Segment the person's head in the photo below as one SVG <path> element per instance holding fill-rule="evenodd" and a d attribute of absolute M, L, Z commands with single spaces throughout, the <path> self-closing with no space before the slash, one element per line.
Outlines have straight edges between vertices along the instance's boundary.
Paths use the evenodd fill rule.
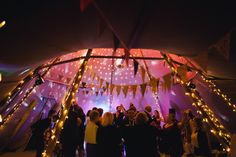
<path fill-rule="evenodd" d="M 142 125 L 147 124 L 148 120 L 148 119 L 147 115 L 143 112 L 140 112 L 136 115 L 135 120 L 135 124 L 138 125 Z"/>
<path fill-rule="evenodd" d="M 156 110 L 155 109 L 154 114 L 156 118 L 160 118 L 160 114 L 158 110 Z"/>
<path fill-rule="evenodd" d="M 103 109 L 101 108 L 96 109 L 98 110 L 100 118 L 101 116 L 102 118 L 103 113 Z"/>
<path fill-rule="evenodd" d="M 132 110 L 136 112 L 137 110 L 133 103 L 130 103 L 129 110 Z"/>
<path fill-rule="evenodd" d="M 117 112 L 121 112 L 121 106 L 117 106 L 116 109 Z"/>
<path fill-rule="evenodd" d="M 92 110 L 88 110 L 86 116 L 87 117 L 89 117 L 89 115 L 91 111 Z"/>
<path fill-rule="evenodd" d="M 97 107 L 93 107 L 92 110 L 97 110 Z"/>
<path fill-rule="evenodd" d="M 99 112 L 96 110 L 92 110 L 89 115 L 90 121 L 96 123 L 99 121 Z"/>
<path fill-rule="evenodd" d="M 113 122 L 114 118 L 112 113 L 108 112 L 106 112 L 103 116 L 101 125 L 104 126 L 109 126 L 113 124 Z"/>
<path fill-rule="evenodd" d="M 149 105 L 148 104 L 145 108 L 145 111 L 149 113 L 153 112 L 152 111 L 152 107 Z"/>

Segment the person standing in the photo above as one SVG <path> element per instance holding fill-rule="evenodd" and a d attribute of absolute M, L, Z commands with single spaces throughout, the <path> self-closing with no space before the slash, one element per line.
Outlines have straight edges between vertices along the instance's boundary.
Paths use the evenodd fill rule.
<path fill-rule="evenodd" d="M 97 133 L 98 127 L 97 123 L 99 122 L 99 112 L 96 110 L 92 110 L 89 115 L 90 120 L 87 125 L 85 129 L 85 137 L 86 147 L 86 151 L 87 157 L 97 157 L 98 152 L 97 143 Z"/>
<path fill-rule="evenodd" d="M 102 120 L 101 126 L 98 128 L 97 135 L 97 141 L 99 153 L 99 157 L 121 157 L 120 142 L 121 144 L 121 136 L 119 130 L 116 126 L 113 125 L 113 120 L 114 118 L 112 113 L 108 112 L 106 112 L 103 117 Z"/>

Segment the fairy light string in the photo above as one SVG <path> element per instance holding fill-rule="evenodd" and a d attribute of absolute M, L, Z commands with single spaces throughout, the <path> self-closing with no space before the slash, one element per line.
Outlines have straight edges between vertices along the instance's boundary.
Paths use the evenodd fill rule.
<path fill-rule="evenodd" d="M 60 134 L 63 128 L 65 120 L 69 117 L 68 116 L 69 109 L 71 105 L 75 100 L 76 92 L 77 92 L 79 88 L 79 84 L 81 81 L 84 73 L 87 68 L 87 64 L 89 59 L 92 52 L 92 49 L 88 49 L 86 56 L 78 71 L 75 76 L 70 88 L 66 94 L 62 103 L 62 109 L 61 109 L 59 118 L 56 122 L 54 127 L 51 131 L 51 136 L 48 142 L 47 140 L 46 143 L 47 143 L 44 150 L 42 154 L 42 157 L 49 157 L 53 156 L 53 152 L 56 146 L 59 142 L 59 140 Z"/>
<path fill-rule="evenodd" d="M 197 90 L 188 87 L 188 83 L 183 81 L 177 72 L 177 69 L 173 63 L 171 58 L 166 55 L 167 54 L 162 53 L 161 54 L 173 73 L 175 74 L 177 79 L 175 80 L 185 89 L 186 93 L 185 94 L 190 97 L 193 101 L 192 105 L 197 109 L 197 113 L 203 116 L 203 121 L 207 123 L 212 129 L 211 131 L 217 138 L 222 145 L 224 150 L 228 152 L 230 151 L 230 138 L 231 140 L 230 134 L 221 123 L 218 119 L 213 112 L 204 101 Z"/>
<path fill-rule="evenodd" d="M 21 100 L 17 103 L 14 106 L 8 113 L 5 117 L 2 118 L 2 122 L 0 123 L 0 127 L 3 127 L 11 118 L 14 114 L 20 107 L 21 105 L 28 97 L 37 86 L 35 83 L 33 86 L 28 89 Z M 48 73 L 51 68 L 51 66 L 48 66 L 50 67 L 46 67 L 48 68 L 43 70 L 43 74 L 41 76 L 42 78 Z M 39 71 L 35 70 L 34 72 L 30 74 L 31 80 L 33 80 L 35 73 Z M 51 64 L 52 64 L 58 61 L 59 58 L 57 58 L 53 60 Z"/>

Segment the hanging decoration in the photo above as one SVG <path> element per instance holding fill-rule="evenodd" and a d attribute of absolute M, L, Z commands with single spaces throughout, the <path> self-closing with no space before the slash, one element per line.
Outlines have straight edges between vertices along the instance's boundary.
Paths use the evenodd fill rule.
<path fill-rule="evenodd" d="M 101 79 L 100 79 L 99 83 L 100 81 L 99 88 L 103 87 L 102 86 L 104 81 L 105 80 Z"/>
<path fill-rule="evenodd" d="M 112 96 L 113 92 L 115 86 L 116 85 L 112 84 L 110 86 L 110 93 Z"/>
<path fill-rule="evenodd" d="M 164 58 L 166 62 L 170 67 L 171 71 L 176 75 L 178 83 L 184 88 L 186 92 L 185 94 L 191 98 L 193 102 L 192 105 L 197 109 L 197 113 L 204 117 L 203 118 L 204 122 L 208 123 L 211 128 L 212 128 L 211 132 L 215 135 L 224 148 L 225 151 L 229 151 L 230 149 L 230 141 L 231 137 L 230 134 L 221 123 L 218 118 L 217 119 L 215 115 L 213 112 L 204 101 L 200 95 L 196 88 L 189 88 L 189 83 L 185 83 L 178 74 L 177 71 L 177 69 L 173 63 L 172 59 L 165 54 L 161 53 Z"/>
<path fill-rule="evenodd" d="M 166 92 L 171 90 L 172 82 L 172 73 L 169 73 L 163 76 L 162 88 L 164 92 L 165 91 Z"/>
<path fill-rule="evenodd" d="M 129 86 L 123 86 L 123 92 L 126 99 L 127 95 L 127 94 Z"/>
<path fill-rule="evenodd" d="M 92 49 L 88 49 L 86 56 L 77 73 L 76 74 L 71 86 L 70 87 L 63 100 L 62 104 L 62 108 L 59 115 L 60 115 L 54 126 L 54 127 L 51 131 L 51 137 L 48 142 L 47 140 L 46 143 L 47 143 L 44 150 L 42 154 L 42 157 L 45 157 L 52 156 L 54 150 L 56 146 L 56 144 L 60 143 L 59 141 L 59 137 L 65 121 L 68 117 L 68 112 L 70 107 L 73 102 L 75 102 L 75 95 L 79 88 L 79 83 L 81 82 L 82 76 L 84 73 L 85 69 L 87 69 L 87 67 L 88 59 L 89 59 L 92 52 Z"/>
<path fill-rule="evenodd" d="M 135 77 L 138 71 L 138 67 L 139 65 L 138 60 L 137 62 L 134 58 L 133 61 L 134 71 L 134 75 Z"/>
<path fill-rule="evenodd" d="M 141 66 L 141 77 L 144 84 L 145 81 L 145 74 L 146 72 L 143 66 Z"/>
<path fill-rule="evenodd" d="M 182 65 L 178 67 L 177 68 L 177 72 L 178 74 L 185 83 L 188 81 L 187 76 L 187 72 L 188 70 L 186 65 Z"/>
<path fill-rule="evenodd" d="M 122 86 L 118 85 L 116 87 L 117 96 L 119 96 L 120 95 L 121 87 Z"/>
<path fill-rule="evenodd" d="M 141 91 L 142 96 L 144 97 L 146 89 L 147 84 L 145 83 L 140 85 Z"/>
<path fill-rule="evenodd" d="M 133 98 L 135 98 L 137 89 L 137 85 L 132 85 L 131 87 L 133 94 Z"/>
<path fill-rule="evenodd" d="M 236 112 L 236 105 L 234 104 L 232 104 L 231 99 L 218 88 L 217 89 L 215 82 L 214 84 L 211 80 L 207 79 L 204 75 L 201 75 L 202 80 L 206 82 L 207 83 L 208 83 L 209 88 L 224 100 L 227 104 L 232 110 L 234 112 Z"/>

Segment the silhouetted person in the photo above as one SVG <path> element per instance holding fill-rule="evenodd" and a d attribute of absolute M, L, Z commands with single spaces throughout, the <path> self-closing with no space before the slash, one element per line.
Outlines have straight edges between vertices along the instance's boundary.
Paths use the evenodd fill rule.
<path fill-rule="evenodd" d="M 193 127 L 193 132 L 191 136 L 191 142 L 193 146 L 194 150 L 194 155 L 199 156 L 206 157 L 210 157 L 211 155 L 210 146 L 209 148 L 209 143 L 208 139 L 207 134 L 204 130 L 203 128 L 202 119 L 200 118 L 194 118 Z"/>
<path fill-rule="evenodd" d="M 163 152 L 166 154 L 170 155 L 170 157 L 181 157 L 183 153 L 183 144 L 182 142 L 180 129 L 178 127 L 178 123 L 176 119 L 175 118 L 175 114 L 171 113 L 168 116 L 168 120 L 166 124 L 163 126 L 162 139 L 162 143 L 163 141 L 161 148 L 162 152 Z"/>
<path fill-rule="evenodd" d="M 114 125 L 118 127 L 121 126 L 124 118 L 124 112 L 123 114 L 124 108 L 123 110 L 123 105 L 119 105 L 121 106 L 117 106 L 116 109 L 116 113 L 114 113 Z"/>
<path fill-rule="evenodd" d="M 121 149 L 120 145 L 121 141 L 121 135 L 117 127 L 113 125 L 113 114 L 109 112 L 106 112 L 103 117 L 102 120 L 101 126 L 98 128 L 97 135 L 97 140 L 99 155 L 99 157 L 121 157 Z"/>
<path fill-rule="evenodd" d="M 147 115 L 143 112 L 141 112 L 137 114 L 135 118 L 135 126 L 131 126 L 125 127 L 123 129 L 123 136 L 125 141 L 125 145 L 127 157 L 157 157 L 159 156 L 157 148 L 157 142 L 156 138 L 158 135 L 159 134 L 158 129 L 155 128 L 155 127 L 148 125 L 148 119 Z"/>
<path fill-rule="evenodd" d="M 61 135 L 62 151 L 64 157 L 75 157 L 76 153 L 76 150 L 79 146 L 79 150 L 82 151 L 84 150 L 83 146 L 84 140 L 84 129 L 85 115 L 83 111 L 79 106 L 75 105 L 70 108 L 70 110 L 68 114 L 68 118 L 65 122 Z"/>
<path fill-rule="evenodd" d="M 55 113 L 55 111 L 54 110 L 50 110 L 46 119 L 39 120 L 31 126 L 32 131 L 32 135 L 29 143 L 27 147 L 28 151 L 30 149 L 36 149 L 36 155 L 37 157 L 41 157 L 45 146 L 44 139 L 44 134 L 45 130 L 49 128 L 51 126 L 52 118 Z"/>

